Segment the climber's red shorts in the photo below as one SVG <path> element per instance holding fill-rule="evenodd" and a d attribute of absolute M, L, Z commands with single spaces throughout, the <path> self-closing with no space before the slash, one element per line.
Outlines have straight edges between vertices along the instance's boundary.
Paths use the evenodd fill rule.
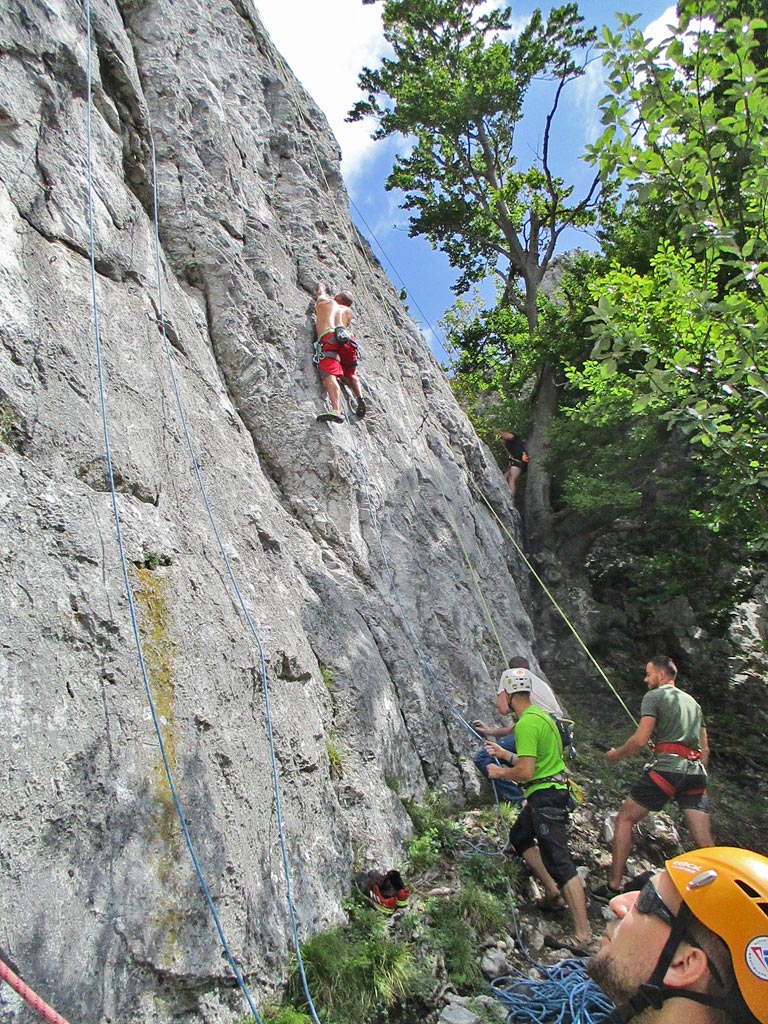
<path fill-rule="evenodd" d="M 335 337 L 332 331 L 320 337 L 322 357 L 318 364 L 318 369 L 321 374 L 347 378 L 354 377 L 358 361 L 358 350 L 356 344 L 345 342 L 340 344 L 335 341 L 327 340 Z M 330 356 L 325 353 L 335 353 L 337 356 Z"/>

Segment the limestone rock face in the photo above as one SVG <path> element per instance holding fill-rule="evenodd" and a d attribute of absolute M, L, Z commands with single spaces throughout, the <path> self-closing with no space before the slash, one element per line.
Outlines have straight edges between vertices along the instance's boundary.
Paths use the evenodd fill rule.
<path fill-rule="evenodd" d="M 456 716 L 488 716 L 503 656 L 477 593 L 478 581 L 506 655 L 533 652 L 524 569 L 475 484 L 513 530 L 513 512 L 503 478 L 464 418 L 426 344 L 350 219 L 335 142 L 323 116 L 279 58 L 248 0 L 93 0 L 7 0 L 0 12 L 0 640 L 2 807 L 0 811 L 0 945 L 25 980 L 74 1024 L 236 1020 L 246 1012 L 188 852 L 165 766 L 228 945 L 258 1005 L 284 982 L 292 934 L 280 839 L 283 835 L 299 936 L 339 922 L 355 868 L 399 866 L 411 825 L 401 803 L 434 785 L 457 794 L 477 785 L 470 762 L 475 743 Z M 337 427 L 315 423 L 324 396 L 312 360 L 312 297 L 317 279 L 352 289 L 369 413 Z M 36 1019 L 7 987 L 0 987 L 0 1018 L 20 1024 Z"/>

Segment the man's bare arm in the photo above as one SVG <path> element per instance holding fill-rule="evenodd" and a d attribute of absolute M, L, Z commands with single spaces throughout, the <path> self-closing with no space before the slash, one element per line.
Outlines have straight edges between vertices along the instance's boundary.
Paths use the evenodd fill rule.
<path fill-rule="evenodd" d="M 656 721 L 654 716 L 643 716 L 636 731 L 624 744 L 617 748 L 611 748 L 604 756 L 604 761 L 608 764 L 613 764 L 639 753 L 646 747 L 651 738 Z"/>
<path fill-rule="evenodd" d="M 708 766 L 710 753 L 710 749 L 708 740 L 708 736 L 706 728 L 702 728 L 700 738 L 701 762 L 706 769 Z"/>
<path fill-rule="evenodd" d="M 516 757 L 513 767 L 506 767 L 493 764 L 488 765 L 487 771 L 490 778 L 494 779 L 499 778 L 504 778 L 517 783 L 526 782 L 531 780 L 535 774 L 536 762 L 536 758 L 531 756 Z"/>

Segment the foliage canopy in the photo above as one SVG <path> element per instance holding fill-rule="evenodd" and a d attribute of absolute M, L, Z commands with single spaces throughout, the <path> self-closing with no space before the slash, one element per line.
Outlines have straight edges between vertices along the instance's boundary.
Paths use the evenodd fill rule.
<path fill-rule="evenodd" d="M 695 3 L 681 3 L 680 24 L 659 46 L 649 46 L 628 15 L 621 18 L 618 33 L 604 28 L 602 44 L 611 92 L 602 103 L 605 131 L 590 152 L 604 174 L 616 174 L 642 204 L 666 206 L 671 215 L 648 268 L 642 271 L 618 261 L 591 285 L 595 304 L 596 356 L 604 375 L 631 374 L 637 388 L 636 411 L 655 401 L 671 423 L 678 424 L 706 457 L 719 501 L 719 520 L 739 520 L 753 541 L 764 542 L 768 529 L 768 268 L 768 73 L 760 40 L 767 23 L 760 18 L 723 18 L 723 4 L 707 0 Z"/>
<path fill-rule="evenodd" d="M 585 28 L 575 3 L 553 8 L 546 20 L 538 10 L 516 38 L 512 32 L 512 10 L 508 7 L 489 10 L 481 0 L 387 0 L 383 16 L 385 37 L 394 51 L 394 58 L 384 58 L 377 69 L 364 68 L 358 81 L 368 98 L 357 103 L 349 115 L 352 121 L 371 115 L 379 122 L 374 139 L 400 133 L 414 143 L 409 153 L 397 157 L 386 187 L 405 193 L 404 208 L 411 210 L 410 235 L 423 234 L 462 272 L 455 289 L 460 293 L 490 275 L 497 275 L 502 285 L 502 303 L 526 307 L 513 283 L 523 278 L 530 322 L 535 314 L 535 296 L 542 270 L 553 256 L 560 234 L 568 226 L 592 223 L 598 176 L 582 200 L 572 200 L 572 187 L 551 171 L 552 123 L 564 88 L 582 75 L 595 31 Z M 551 106 L 543 128 L 541 152 L 529 168 L 520 167 L 515 151 L 515 135 L 532 82 L 546 78 L 554 85 Z"/>

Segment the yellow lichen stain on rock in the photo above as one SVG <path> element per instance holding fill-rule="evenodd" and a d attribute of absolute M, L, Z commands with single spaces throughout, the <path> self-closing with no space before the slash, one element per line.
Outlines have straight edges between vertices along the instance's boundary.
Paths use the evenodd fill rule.
<path fill-rule="evenodd" d="M 174 711 L 176 642 L 174 638 L 171 611 L 171 583 L 168 577 L 152 569 L 134 565 L 131 574 L 144 661 L 170 773 L 175 777 L 178 754 L 178 736 Z M 167 899 L 155 904 L 154 925 L 171 963 L 180 956 L 179 939 L 182 917 L 178 896 L 182 884 L 183 840 L 181 826 L 168 780 L 161 752 L 159 748 L 148 782 L 155 805 L 154 828 L 155 865 L 159 882 Z"/>

